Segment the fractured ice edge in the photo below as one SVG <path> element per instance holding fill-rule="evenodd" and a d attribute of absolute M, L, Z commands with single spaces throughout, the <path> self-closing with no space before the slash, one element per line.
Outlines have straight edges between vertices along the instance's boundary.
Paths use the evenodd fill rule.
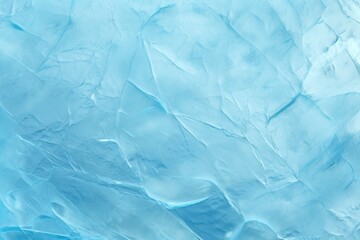
<path fill-rule="evenodd" d="M 0 240 L 194 240 L 273 240 L 277 239 L 346 240 L 360 240 L 360 0 L 196 0 L 128 0 L 0 0 Z"/>

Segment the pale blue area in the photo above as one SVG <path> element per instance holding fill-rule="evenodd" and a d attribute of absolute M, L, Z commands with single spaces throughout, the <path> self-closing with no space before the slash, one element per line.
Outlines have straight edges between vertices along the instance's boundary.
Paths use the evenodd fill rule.
<path fill-rule="evenodd" d="M 360 240 L 360 3 L 356 0 L 196 0 L 128 0 L 0 0 L 0 240 L 277 240 Z"/>

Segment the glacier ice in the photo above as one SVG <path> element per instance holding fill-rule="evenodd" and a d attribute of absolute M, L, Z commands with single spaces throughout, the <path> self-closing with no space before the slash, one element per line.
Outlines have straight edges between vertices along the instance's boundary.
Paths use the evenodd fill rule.
<path fill-rule="evenodd" d="M 273 240 L 277 239 L 360 240 L 360 2 L 356 0 L 196 0 L 159 0 L 137 1 L 115 0 L 1 0 L 0 5 L 0 240 L 115 240 L 119 239 L 172 240 Z"/>

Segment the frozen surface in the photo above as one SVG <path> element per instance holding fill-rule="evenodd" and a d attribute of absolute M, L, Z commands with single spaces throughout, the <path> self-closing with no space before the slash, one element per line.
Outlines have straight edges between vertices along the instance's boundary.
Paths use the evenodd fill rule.
<path fill-rule="evenodd" d="M 278 239 L 301 240 L 360 240 L 360 0 L 170 0 L 60 0 L 0 0 L 0 240 L 274 240 Z"/>

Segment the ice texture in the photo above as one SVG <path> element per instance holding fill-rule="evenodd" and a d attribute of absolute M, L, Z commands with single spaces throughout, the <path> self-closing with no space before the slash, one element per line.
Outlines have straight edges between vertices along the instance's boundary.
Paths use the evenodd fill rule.
<path fill-rule="evenodd" d="M 277 240 L 360 240 L 360 0 L 76 0 L 0 0 L 0 240 Z"/>

